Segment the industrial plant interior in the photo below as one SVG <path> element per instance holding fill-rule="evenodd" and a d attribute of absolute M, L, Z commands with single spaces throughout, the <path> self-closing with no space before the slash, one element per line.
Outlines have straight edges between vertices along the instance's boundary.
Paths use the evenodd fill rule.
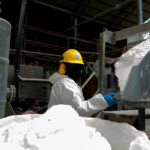
<path fill-rule="evenodd" d="M 45 114 L 49 109 L 48 105 L 50 100 L 51 91 L 54 85 L 49 80 L 54 73 L 59 72 L 60 61 L 64 52 L 71 49 L 76 50 L 81 54 L 84 64 L 82 74 L 77 84 L 81 87 L 85 101 L 100 93 L 103 96 L 111 93 L 115 93 L 118 101 L 113 105 L 105 109 L 90 116 L 92 118 L 107 120 L 117 123 L 125 123 L 144 133 L 150 139 L 150 72 L 149 68 L 150 56 L 150 44 L 149 40 L 150 26 L 150 0 L 15 0 L 15 2 L 11 0 L 0 1 L 0 119 L 0 128 L 1 126 L 1 120 L 12 116 L 36 114 Z M 136 58 L 141 61 L 138 64 Z M 134 50 L 134 56 L 132 56 Z M 110 144 L 114 150 L 113 146 Z"/>

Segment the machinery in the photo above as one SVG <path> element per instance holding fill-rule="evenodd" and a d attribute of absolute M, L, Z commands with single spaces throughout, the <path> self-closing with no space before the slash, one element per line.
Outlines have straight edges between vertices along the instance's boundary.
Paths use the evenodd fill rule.
<path fill-rule="evenodd" d="M 30 84 L 30 83 L 17 82 L 15 78 L 13 72 L 14 74 L 14 66 L 12 66 L 10 65 L 8 69 L 8 85 L 15 85 L 17 88 L 17 93 L 16 97 L 19 99 L 41 99 L 42 97 L 42 92 L 41 92 L 43 88 L 43 84 L 41 83 Z M 43 67 L 33 66 L 24 65 L 20 65 L 20 72 L 19 72 L 22 77 L 27 78 L 32 78 L 43 79 Z"/>
<path fill-rule="evenodd" d="M 16 114 L 20 114 L 27 109 L 32 109 L 35 111 L 41 110 L 40 112 L 42 113 L 44 111 L 42 111 L 41 107 L 48 104 L 50 92 L 50 84 L 38 83 L 30 83 L 18 82 L 14 76 L 14 66 L 10 65 L 9 65 L 8 69 L 7 92 L 7 106 L 5 112 L 5 117 L 8 116 Z M 32 79 L 41 79 L 45 78 L 44 73 L 43 67 L 34 66 L 26 65 L 20 65 L 20 70 L 19 72 L 22 77 Z M 47 80 L 50 76 L 49 72 L 46 72 L 46 78 Z"/>
<path fill-rule="evenodd" d="M 116 43 L 116 41 L 119 41 L 125 39 L 127 40 L 127 46 L 133 47 L 134 46 L 141 41 L 143 41 L 143 34 L 149 31 L 150 29 L 150 22 L 144 24 L 142 24 L 129 28 L 116 32 L 112 32 L 108 30 L 104 29 L 104 30 L 100 35 L 100 42 L 97 47 L 97 51 L 100 53 L 99 58 L 94 65 L 95 66 L 95 70 L 90 69 L 93 72 L 89 78 L 87 80 L 82 86 L 83 89 L 85 86 L 94 75 L 98 78 L 98 88 L 95 94 L 99 93 L 99 92 L 103 94 L 104 95 L 108 93 L 114 92 L 118 92 L 119 91 L 117 78 L 116 77 L 114 73 L 114 66 L 116 62 L 117 62 L 119 58 L 115 59 L 105 57 L 105 47 L 106 43 L 112 44 L 112 45 Z M 138 129 L 141 130 L 145 130 L 145 108 L 150 108 L 150 101 L 139 101 L 139 99 L 144 98 L 149 98 L 150 96 L 150 82 L 149 75 L 150 77 L 149 69 L 146 69 L 148 65 L 150 60 L 149 53 L 148 53 L 139 65 L 138 67 L 134 67 L 131 72 L 127 85 L 126 90 L 122 93 L 123 97 L 118 103 L 118 110 L 120 110 L 124 108 L 121 106 L 125 106 L 127 110 L 128 109 L 138 109 L 138 114 L 135 116 L 138 116 Z M 141 73 L 141 69 L 143 78 L 140 77 Z M 147 115 L 150 115 L 148 112 Z"/>
<path fill-rule="evenodd" d="M 105 76 L 103 81 L 104 83 L 104 88 L 105 94 L 111 93 L 112 92 L 117 93 L 118 91 L 118 84 L 117 77 L 115 75 L 114 60 L 111 58 L 107 58 L 106 56 L 105 61 L 105 74 L 104 72 Z M 95 75 L 98 79 L 99 75 L 99 60 L 97 60 L 95 64 L 95 73 L 96 71 Z"/>
<path fill-rule="evenodd" d="M 148 97 L 149 97 L 150 86 L 149 75 L 149 71 L 146 66 L 147 62 L 149 62 L 149 56 L 150 54 L 148 53 L 139 65 L 138 68 L 134 67 L 131 71 L 128 82 L 126 88 L 126 90 L 122 93 L 123 95 L 123 99 L 117 104 L 121 105 L 125 105 L 131 109 L 138 109 L 138 129 L 141 130 L 145 130 L 145 108 L 149 108 L 150 106 L 150 101 L 138 101 L 140 97 L 141 98 L 145 98 Z M 102 94 L 106 94 L 108 89 L 108 87 L 106 88 L 107 83 L 109 80 L 108 76 L 106 67 L 105 62 L 105 47 L 106 43 L 113 44 L 115 44 L 115 42 L 124 39 L 128 40 L 127 41 L 127 45 L 132 47 L 133 46 L 138 42 L 142 41 L 143 39 L 143 34 L 149 31 L 150 29 L 150 22 L 148 23 L 142 24 L 129 28 L 116 32 L 112 32 L 105 29 L 104 32 L 100 33 L 100 52 L 99 71 L 98 79 L 99 83 L 99 87 Z M 138 76 L 136 76 L 141 74 L 141 70 L 143 70 L 142 75 L 143 73 L 144 78 L 138 78 Z M 135 83 L 136 87 L 134 88 L 133 86 Z M 143 84 L 145 83 L 149 84 L 147 85 Z M 146 93 L 146 96 L 146 97 L 145 96 L 145 94 L 142 93 Z M 117 59 L 113 62 L 117 61 Z M 135 95 L 136 92 L 136 97 Z"/>

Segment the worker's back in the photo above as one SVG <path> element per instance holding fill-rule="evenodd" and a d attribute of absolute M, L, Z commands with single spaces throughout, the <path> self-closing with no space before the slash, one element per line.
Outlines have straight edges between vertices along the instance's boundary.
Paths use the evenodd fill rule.
<path fill-rule="evenodd" d="M 63 104 L 67 104 L 72 106 L 72 100 L 75 93 L 81 93 L 80 96 L 82 100 L 84 100 L 81 89 L 80 88 L 72 79 L 65 75 L 61 75 L 55 74 L 49 79 L 54 84 L 51 90 L 50 98 L 48 107 L 50 108 L 51 107 L 54 105 Z M 76 104 L 75 106 L 73 105 L 76 110 Z"/>

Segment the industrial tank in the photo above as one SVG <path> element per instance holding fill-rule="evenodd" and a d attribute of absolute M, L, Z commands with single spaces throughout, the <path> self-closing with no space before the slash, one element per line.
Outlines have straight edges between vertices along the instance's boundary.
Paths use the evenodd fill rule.
<path fill-rule="evenodd" d="M 11 30 L 11 26 L 9 22 L 1 18 L 0 19 L 0 118 L 3 118 L 4 116 L 6 100 L 7 88 L 7 81 L 8 73 L 9 57 L 10 41 Z"/>

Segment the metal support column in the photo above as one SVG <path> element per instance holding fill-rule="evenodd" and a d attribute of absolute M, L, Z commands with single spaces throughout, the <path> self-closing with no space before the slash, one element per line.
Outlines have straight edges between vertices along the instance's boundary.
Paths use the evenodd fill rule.
<path fill-rule="evenodd" d="M 139 108 L 138 111 L 138 130 L 144 131 L 145 129 L 145 108 Z"/>
<path fill-rule="evenodd" d="M 24 52 L 26 49 L 26 39 L 27 33 L 27 29 L 24 28 Z M 23 63 L 25 66 L 25 61 L 26 57 L 24 53 L 23 58 Z M 27 26 L 27 20 L 28 16 L 26 15 L 25 23 Z"/>
<path fill-rule="evenodd" d="M 143 22 L 143 10 L 142 7 L 143 9 L 142 4 L 142 0 L 137 0 L 137 24 L 142 24 Z"/>
<path fill-rule="evenodd" d="M 97 53 L 99 53 L 99 48 L 100 50 L 99 45 L 100 44 L 98 39 L 96 39 L 96 43 Z M 98 54 L 97 59 L 98 61 L 100 59 Z"/>
<path fill-rule="evenodd" d="M 74 37 L 77 38 L 77 26 L 76 28 L 77 22 L 77 18 L 75 18 L 74 21 L 74 27 L 75 25 L 74 32 Z M 74 49 L 77 49 L 77 41 L 74 41 Z"/>
<path fill-rule="evenodd" d="M 98 58 L 100 58 L 99 63 L 99 68 L 100 66 L 99 71 L 99 86 L 101 94 L 104 95 L 105 93 L 105 87 L 104 86 L 105 82 L 104 84 L 105 80 L 104 82 L 105 78 L 105 33 L 106 35 L 105 31 L 102 33 L 100 33 L 100 54 L 99 52 L 100 57 Z"/>
<path fill-rule="evenodd" d="M 20 52 L 22 45 L 23 30 L 23 25 L 24 21 L 25 13 L 26 8 L 27 0 L 22 0 L 21 10 L 19 22 L 18 29 L 17 37 L 16 46 L 16 52 L 15 59 L 15 63 L 14 76 L 15 74 L 16 78 L 19 73 L 20 61 Z"/>
<path fill-rule="evenodd" d="M 99 53 L 99 55 L 97 55 L 97 60 L 100 60 L 100 53 L 99 49 L 100 51 L 100 43 L 98 39 L 96 39 L 96 47 L 97 51 L 95 52 Z M 100 92 L 100 89 L 99 78 L 97 80 L 97 90 L 95 94 L 94 95 L 94 96 Z M 95 71 L 95 70 L 94 69 L 94 71 Z"/>

